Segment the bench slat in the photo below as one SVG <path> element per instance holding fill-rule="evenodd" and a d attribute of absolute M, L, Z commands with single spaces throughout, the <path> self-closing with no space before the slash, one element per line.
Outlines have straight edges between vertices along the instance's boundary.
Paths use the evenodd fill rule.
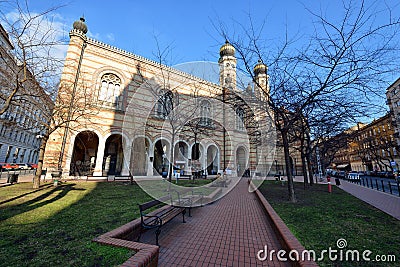
<path fill-rule="evenodd" d="M 170 200 L 172 205 L 172 199 L 171 195 L 169 195 L 157 200 L 153 200 L 139 205 L 140 212 L 141 216 L 141 224 L 144 229 L 150 229 L 157 228 L 156 233 L 156 243 L 158 246 L 158 237 L 161 231 L 160 230 L 161 226 L 168 222 L 181 213 L 183 216 L 183 222 L 185 222 L 184 215 L 186 211 L 184 207 L 180 207 L 169 205 L 167 205 L 149 213 L 150 214 L 146 214 L 146 210 L 156 206 L 160 205 L 165 201 Z M 138 242 L 140 238 L 140 234 L 139 233 Z"/>

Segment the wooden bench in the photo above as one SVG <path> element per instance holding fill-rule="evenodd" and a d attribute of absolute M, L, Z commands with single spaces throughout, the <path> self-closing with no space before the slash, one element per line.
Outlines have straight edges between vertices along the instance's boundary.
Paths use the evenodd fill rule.
<path fill-rule="evenodd" d="M 174 202 L 174 205 L 177 206 L 181 207 L 185 207 L 189 209 L 189 217 L 191 217 L 191 210 L 195 203 L 199 202 L 200 200 L 200 206 L 203 206 L 203 200 L 204 196 L 203 193 L 199 192 L 200 193 L 195 193 L 193 188 L 189 187 L 181 190 L 173 190 L 170 192 L 175 192 L 176 196 L 177 194 L 177 198 Z"/>
<path fill-rule="evenodd" d="M 158 243 L 159 235 L 161 232 L 161 227 L 178 215 L 182 213 L 183 223 L 185 223 L 185 216 L 186 210 L 184 206 L 176 205 L 173 204 L 172 196 L 169 195 L 165 197 L 158 200 L 154 200 L 141 204 L 139 204 L 139 208 L 141 217 L 141 226 L 142 228 L 140 232 L 138 238 L 139 242 L 142 230 L 152 229 L 156 229 L 155 233 L 156 235 L 156 245 L 159 246 L 159 241 Z M 163 206 L 158 209 L 152 212 L 148 213 L 146 212 L 151 208 L 159 206 Z M 165 205 L 165 201 L 169 200 L 172 205 Z"/>

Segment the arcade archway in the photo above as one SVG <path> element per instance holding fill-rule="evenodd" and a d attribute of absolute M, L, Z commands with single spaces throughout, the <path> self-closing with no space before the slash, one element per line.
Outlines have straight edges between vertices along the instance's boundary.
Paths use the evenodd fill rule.
<path fill-rule="evenodd" d="M 243 174 L 246 169 L 247 166 L 246 153 L 245 149 L 243 147 L 239 147 L 236 152 L 236 168 L 238 177 L 242 177 Z"/>
<path fill-rule="evenodd" d="M 207 149 L 207 163 L 206 161 L 207 167 L 207 171 L 209 175 L 212 175 L 217 174 L 217 173 L 219 169 L 219 153 L 218 148 L 214 145 L 210 145 Z"/>
<path fill-rule="evenodd" d="M 168 161 L 169 156 L 170 146 L 168 141 L 164 139 L 159 139 L 154 145 L 154 156 L 153 161 L 154 175 L 160 175 L 168 173 L 169 167 L 168 169 L 169 163 L 169 159 Z"/>
<path fill-rule="evenodd" d="M 103 162 L 102 171 L 103 169 L 103 175 L 120 175 L 122 170 L 123 164 L 123 155 L 122 140 L 122 136 L 119 134 L 113 134 L 107 138 L 105 145 L 104 155 Z"/>
<path fill-rule="evenodd" d="M 75 139 L 74 144 L 70 167 L 70 175 L 75 176 L 80 176 L 93 175 L 94 168 L 95 166 L 98 146 L 99 142 L 99 138 L 94 132 L 90 131 L 83 131 L 78 134 Z"/>

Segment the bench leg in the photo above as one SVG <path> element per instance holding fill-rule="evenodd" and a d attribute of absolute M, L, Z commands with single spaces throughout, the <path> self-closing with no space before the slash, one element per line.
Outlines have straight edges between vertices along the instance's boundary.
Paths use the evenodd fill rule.
<path fill-rule="evenodd" d="M 159 235 L 161 232 L 160 228 L 157 228 L 156 233 L 155 231 L 156 235 L 156 245 L 159 246 Z"/>
<path fill-rule="evenodd" d="M 140 229 L 139 232 L 139 234 L 137 238 L 137 242 L 140 242 L 141 232 L 142 234 L 142 229 Z"/>
<path fill-rule="evenodd" d="M 183 223 L 186 223 L 185 218 L 186 208 L 184 208 L 182 212 L 183 219 Z"/>
<path fill-rule="evenodd" d="M 187 208 L 189 209 L 189 217 L 193 217 L 191 215 L 191 207 Z"/>

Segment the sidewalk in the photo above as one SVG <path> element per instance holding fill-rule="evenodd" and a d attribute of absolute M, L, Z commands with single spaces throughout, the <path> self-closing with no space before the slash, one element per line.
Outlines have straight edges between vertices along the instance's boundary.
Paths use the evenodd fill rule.
<path fill-rule="evenodd" d="M 363 186 L 347 182 L 348 181 L 341 180 L 341 185 L 338 187 L 371 205 L 381 210 L 399 220 L 400 220 L 400 197 L 396 196 L 373 189 L 368 188 Z"/>
<path fill-rule="evenodd" d="M 248 192 L 247 179 L 243 178 L 226 196 L 214 203 L 193 210 L 192 217 L 188 217 L 186 224 L 182 223 L 180 215 L 164 226 L 160 235 L 160 245 L 159 266 L 292 266 L 286 262 L 279 262 L 274 256 L 273 261 L 267 260 L 263 262 L 257 259 L 257 252 L 267 246 L 269 251 L 273 250 L 278 251 L 282 248 L 275 233 L 267 219 L 265 212 L 258 201 L 256 195 Z M 141 242 L 155 244 L 155 236 L 153 231 L 149 231 L 142 236 Z"/>

